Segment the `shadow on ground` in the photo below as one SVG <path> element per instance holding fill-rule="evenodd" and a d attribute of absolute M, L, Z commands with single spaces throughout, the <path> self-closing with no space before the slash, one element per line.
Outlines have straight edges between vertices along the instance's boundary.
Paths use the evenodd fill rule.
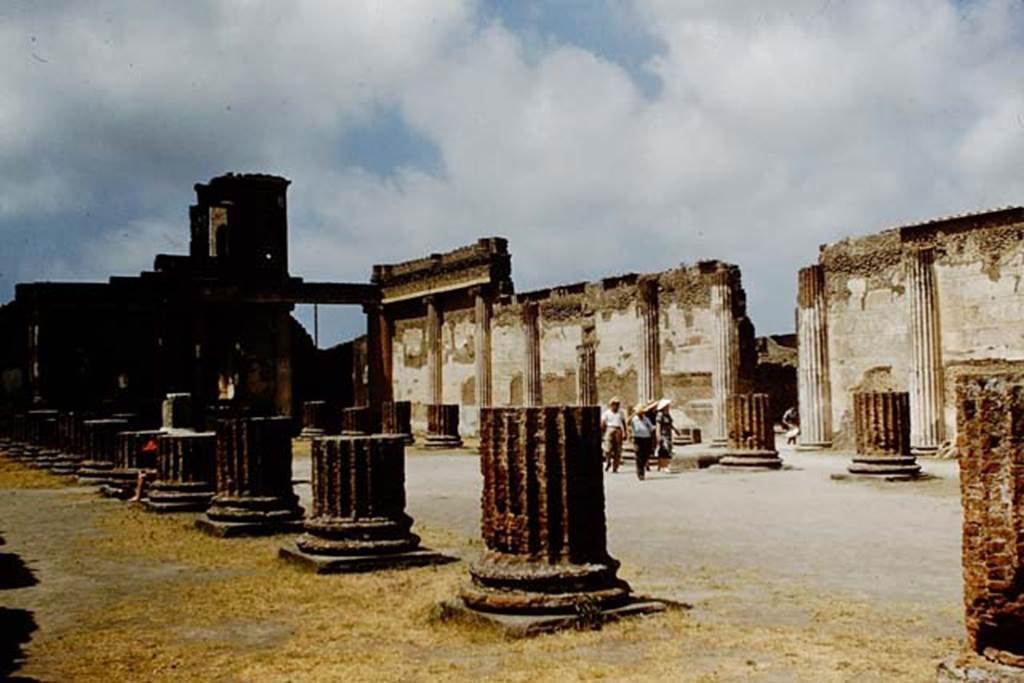
<path fill-rule="evenodd" d="M 23 646 L 31 640 L 32 634 L 38 628 L 33 613 L 27 610 L 0 608 L 0 680 L 27 681 L 34 679 L 22 678 L 11 676 L 23 666 L 25 656 Z M 36 585 L 38 581 L 33 573 L 16 553 L 0 553 L 0 589 L 13 589 L 30 587 Z M 4 543 L 0 537 L 0 546 Z"/>

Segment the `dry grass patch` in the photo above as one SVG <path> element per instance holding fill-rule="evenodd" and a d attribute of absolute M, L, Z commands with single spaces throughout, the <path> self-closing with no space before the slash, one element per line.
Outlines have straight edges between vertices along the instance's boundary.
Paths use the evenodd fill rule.
<path fill-rule="evenodd" d="M 34 468 L 0 455 L 0 489 L 48 489 L 66 487 L 68 484 L 66 479 L 52 474 L 47 471 Z"/>

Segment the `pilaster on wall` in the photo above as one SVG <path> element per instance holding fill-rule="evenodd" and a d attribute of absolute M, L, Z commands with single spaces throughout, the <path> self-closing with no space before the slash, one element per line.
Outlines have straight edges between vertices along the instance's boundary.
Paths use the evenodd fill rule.
<path fill-rule="evenodd" d="M 427 308 L 427 327 L 426 334 L 427 344 L 428 394 L 430 404 L 443 404 L 443 362 L 442 331 L 443 313 L 440 307 L 440 302 L 436 296 L 429 296 L 424 298 Z"/>
<path fill-rule="evenodd" d="M 799 448 L 808 450 L 831 447 L 832 439 L 831 388 L 829 368 L 827 310 L 823 267 L 818 264 L 799 270 L 797 322 L 798 342 L 798 396 L 800 416 L 800 427 Z"/>
<path fill-rule="evenodd" d="M 493 402 L 492 360 L 491 330 L 492 304 L 490 296 L 483 289 L 478 289 L 474 291 L 475 353 L 475 399 L 478 407 L 490 407 Z"/>
<path fill-rule="evenodd" d="M 944 422 L 944 389 L 941 338 L 937 290 L 934 268 L 934 252 L 929 248 L 910 250 L 906 256 L 907 293 L 912 350 L 910 382 L 911 432 L 911 448 L 914 453 L 934 453 L 941 445 L 945 435 Z"/>

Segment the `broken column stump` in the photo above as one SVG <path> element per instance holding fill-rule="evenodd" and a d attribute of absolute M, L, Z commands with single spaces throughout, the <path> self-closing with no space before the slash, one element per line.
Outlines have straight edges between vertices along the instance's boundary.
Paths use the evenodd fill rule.
<path fill-rule="evenodd" d="M 428 414 L 428 433 L 424 443 L 424 448 L 431 449 L 445 449 L 458 448 L 462 446 L 462 442 L 459 432 L 459 423 L 460 419 L 459 408 L 458 404 L 432 404 L 427 406 Z"/>
<path fill-rule="evenodd" d="M 279 556 L 318 573 L 356 572 L 395 567 L 421 566 L 453 561 L 445 556 L 419 546 L 420 538 L 410 531 L 413 520 L 405 513 L 404 438 L 400 435 L 320 437 L 313 441 L 311 454 L 313 507 L 311 516 L 303 522 L 304 533 L 293 543 L 281 548 Z"/>
<path fill-rule="evenodd" d="M 617 577 L 618 562 L 607 553 L 599 407 L 553 407 L 481 408 L 482 526 L 485 549 L 479 561 L 470 568 L 471 583 L 462 586 L 458 601 L 442 604 L 442 613 L 495 623 L 512 635 L 524 635 L 567 627 L 593 626 L 622 616 L 664 610 L 664 602 L 631 598 L 629 585 Z"/>
<path fill-rule="evenodd" d="M 8 444 L 5 450 L 5 454 L 9 459 L 17 461 L 24 461 L 26 458 L 27 436 L 27 415 L 19 413 L 11 416 L 9 422 L 9 427 Z"/>
<path fill-rule="evenodd" d="M 57 419 L 59 414 L 58 410 L 42 409 L 28 411 L 30 435 L 30 441 L 33 447 L 31 451 L 31 464 L 37 468 L 50 469 L 61 454 L 57 446 Z"/>
<path fill-rule="evenodd" d="M 60 412 L 57 419 L 57 446 L 59 454 L 51 465 L 51 470 L 54 474 L 63 475 L 75 475 L 84 457 L 84 439 L 82 433 L 82 422 L 85 416 L 80 412 Z"/>
<path fill-rule="evenodd" d="M 383 402 L 382 407 L 382 434 L 399 434 L 403 436 L 405 445 L 412 445 L 414 441 L 411 425 L 411 401 L 395 401 L 393 402 Z"/>
<path fill-rule="evenodd" d="M 165 433 L 160 430 L 146 430 L 142 431 L 125 431 L 117 434 L 114 467 L 108 474 L 107 483 L 101 486 L 101 494 L 126 500 L 134 495 L 140 472 L 155 472 L 159 438 Z"/>
<path fill-rule="evenodd" d="M 679 427 L 679 433 L 673 435 L 673 445 L 678 445 L 683 446 L 697 444 L 701 444 L 702 434 L 700 427 Z"/>
<path fill-rule="evenodd" d="M 196 416 L 193 407 L 192 397 L 190 393 L 168 393 L 161 405 L 161 426 L 163 430 L 168 431 L 174 429 L 190 429 L 194 427 L 196 422 Z"/>
<path fill-rule="evenodd" d="M 299 530 L 303 514 L 292 486 L 291 420 L 287 417 L 244 417 L 219 420 L 217 424 L 215 471 L 216 494 L 203 517 L 195 522 L 201 530 L 216 536 L 263 535 Z"/>
<path fill-rule="evenodd" d="M 157 440 L 158 449 L 156 461 L 156 480 L 149 485 L 147 498 L 144 503 L 148 510 L 156 512 L 200 512 L 206 510 L 215 493 L 214 483 L 215 469 L 216 433 L 175 430 L 164 434 Z"/>
<path fill-rule="evenodd" d="M 964 596 L 968 652 L 951 658 L 939 666 L 939 680 L 1002 681 L 1024 681 L 1024 373 L 1007 373 L 982 377 L 962 377 L 956 385 L 957 419 L 957 446 L 960 457 L 961 500 L 963 515 L 962 556 L 965 589 Z"/>
<path fill-rule="evenodd" d="M 731 394 L 726 401 L 727 432 L 728 436 L 726 455 L 721 458 L 717 464 L 728 467 L 779 469 L 783 465 L 775 446 L 775 436 L 770 414 L 769 395 L 762 393 L 752 394 Z"/>
<path fill-rule="evenodd" d="M 920 468 L 910 450 L 910 411 L 909 392 L 854 392 L 853 397 L 856 446 L 856 454 L 847 470 L 852 474 L 901 479 L 916 478 L 920 473 Z"/>
<path fill-rule="evenodd" d="M 312 439 L 320 436 L 324 436 L 327 432 L 328 414 L 330 407 L 326 401 L 316 400 L 312 401 L 304 401 L 302 407 L 302 430 L 300 431 L 299 438 L 304 439 Z"/>
<path fill-rule="evenodd" d="M 367 435 L 372 431 L 371 426 L 371 412 L 369 406 L 355 406 L 341 409 L 341 434 L 347 436 L 352 436 Z"/>
<path fill-rule="evenodd" d="M 128 421 L 124 419 L 109 418 L 103 419 L 85 420 L 82 424 L 84 442 L 85 458 L 81 463 L 78 472 L 78 483 L 93 485 L 101 485 L 108 483 L 110 472 L 113 468 L 117 445 L 116 436 L 119 432 L 128 430 Z"/>

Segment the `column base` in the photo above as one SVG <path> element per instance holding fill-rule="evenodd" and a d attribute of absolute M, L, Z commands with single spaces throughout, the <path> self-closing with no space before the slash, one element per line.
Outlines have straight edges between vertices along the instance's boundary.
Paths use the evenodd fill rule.
<path fill-rule="evenodd" d="M 921 467 L 916 463 L 916 459 L 912 456 L 880 457 L 863 456 L 853 458 L 847 469 L 851 474 L 885 477 L 915 478 L 920 475 Z"/>
<path fill-rule="evenodd" d="M 303 428 L 300 432 L 297 438 L 301 440 L 311 440 L 325 435 L 325 431 L 323 429 L 315 428 Z"/>
<path fill-rule="evenodd" d="M 39 452 L 33 463 L 33 466 L 43 469 L 51 469 L 56 461 L 59 460 L 62 454 L 58 449 L 44 449 Z"/>
<path fill-rule="evenodd" d="M 350 573 L 373 571 L 384 569 L 397 569 L 445 564 L 458 561 L 456 557 L 451 557 L 427 548 L 418 548 L 404 552 L 385 554 L 358 554 L 341 556 L 304 552 L 293 542 L 279 548 L 279 557 L 304 570 L 319 574 Z"/>
<path fill-rule="evenodd" d="M 779 457 L 777 451 L 765 450 L 751 451 L 729 450 L 719 459 L 717 467 L 741 468 L 746 469 L 770 469 L 774 470 L 781 469 L 783 462 Z"/>
<path fill-rule="evenodd" d="M 65 476 L 75 475 L 81 463 L 81 458 L 67 453 L 62 453 L 52 464 L 50 470 L 53 474 Z"/>
<path fill-rule="evenodd" d="M 440 621 L 454 621 L 497 629 L 505 638 L 522 638 L 569 629 L 582 630 L 586 629 L 597 630 L 604 624 L 624 618 L 665 612 L 669 607 L 668 603 L 650 598 L 636 597 L 614 607 L 592 610 L 580 603 L 578 610 L 572 613 L 554 615 L 548 614 L 512 614 L 480 611 L 469 606 L 460 597 L 438 603 L 436 614 Z"/>
<path fill-rule="evenodd" d="M 728 445 L 728 440 L 725 438 L 721 438 L 718 437 L 710 439 L 709 446 L 716 449 L 722 448 L 726 448 Z"/>
<path fill-rule="evenodd" d="M 221 538 L 246 537 L 298 533 L 302 528 L 301 520 L 253 522 L 228 522 L 213 520 L 204 515 L 195 521 L 196 528 L 209 535 Z"/>
<path fill-rule="evenodd" d="M 453 449 L 462 447 L 463 443 L 460 437 L 456 435 L 434 434 L 428 434 L 422 447 L 431 450 Z"/>
<path fill-rule="evenodd" d="M 110 471 L 108 482 L 100 486 L 100 493 L 105 496 L 124 500 L 130 498 L 134 495 L 138 482 L 139 469 L 120 469 L 116 468 Z"/>
<path fill-rule="evenodd" d="M 302 529 L 303 511 L 296 496 L 249 496 L 243 497 L 216 495 L 212 500 L 206 514 L 196 522 L 197 527 L 209 534 L 221 537 L 267 535 L 296 532 Z"/>
<path fill-rule="evenodd" d="M 812 442 L 804 443 L 798 442 L 796 446 L 796 451 L 814 451 L 827 450 L 832 448 L 832 441 L 825 441 L 823 442 Z"/>
<path fill-rule="evenodd" d="M 82 462 L 78 470 L 78 483 L 84 485 L 90 485 L 97 486 L 109 483 L 109 477 L 110 473 L 113 469 L 113 463 L 100 461 L 87 461 Z"/>
<path fill-rule="evenodd" d="M 159 513 L 170 513 L 203 512 L 208 508 L 215 493 L 212 484 L 204 482 L 177 482 L 157 481 L 150 485 L 148 495 L 144 502 L 145 508 L 149 511 Z"/>
<path fill-rule="evenodd" d="M 967 652 L 952 655 L 937 666 L 937 683 L 1024 683 L 1024 667 L 1011 666 L 995 662 L 985 657 L 972 652 Z"/>
<path fill-rule="evenodd" d="M 910 451 L 912 455 L 930 456 L 934 456 L 940 451 L 940 446 L 913 446 L 912 444 Z"/>

